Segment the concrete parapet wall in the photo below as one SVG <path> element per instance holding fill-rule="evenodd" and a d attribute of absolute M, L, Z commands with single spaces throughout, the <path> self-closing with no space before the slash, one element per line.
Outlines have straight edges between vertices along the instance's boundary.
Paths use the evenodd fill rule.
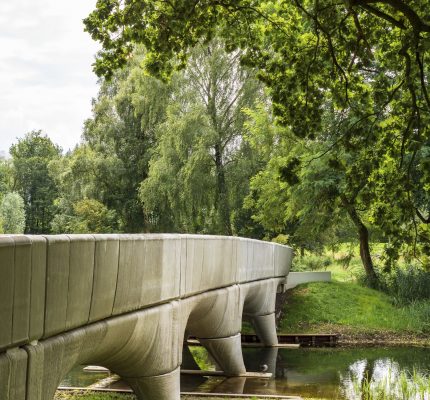
<path fill-rule="evenodd" d="M 149 384 L 146 378 L 157 377 L 157 393 L 165 393 L 164 384 L 174 387 L 178 383 L 184 335 L 190 334 L 202 338 L 210 351 L 217 352 L 214 356 L 232 374 L 243 373 L 243 362 L 227 355 L 236 354 L 243 313 L 255 319 L 256 328 L 265 331 L 275 329 L 272 320 L 277 286 L 285 281 L 291 264 L 292 248 L 267 242 L 231 237 L 168 234 L 164 235 L 140 234 L 136 235 L 114 235 L 0 236 L 0 398 L 10 400 L 49 400 L 62 378 L 75 364 L 88 362 L 106 366 L 127 379 L 141 399 Z M 266 334 L 267 342 L 273 341 L 273 335 Z M 22 389 L 22 382 L 26 382 L 26 389 Z"/>
<path fill-rule="evenodd" d="M 286 289 L 290 289 L 295 287 L 300 284 L 312 282 L 331 282 L 331 271 L 325 271 L 323 272 L 290 272 L 287 277 L 286 285 Z"/>

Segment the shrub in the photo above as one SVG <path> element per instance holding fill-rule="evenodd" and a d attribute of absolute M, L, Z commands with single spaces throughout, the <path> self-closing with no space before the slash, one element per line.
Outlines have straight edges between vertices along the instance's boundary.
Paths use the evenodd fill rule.
<path fill-rule="evenodd" d="M 9 234 L 19 234 L 24 232 L 25 226 L 25 213 L 24 202 L 22 198 L 19 194 L 15 192 L 11 192 L 6 194 L 2 200 L 0 206 L 0 219 L 2 226 L 0 231 Z"/>
<path fill-rule="evenodd" d="M 402 304 L 412 303 L 417 301 L 430 299 L 430 272 L 411 266 L 406 267 L 408 268 L 398 268 L 390 275 L 386 281 L 387 290 L 394 298 L 397 303 Z"/>
<path fill-rule="evenodd" d="M 405 305 L 430 300 L 430 272 L 423 270 L 416 266 L 410 265 L 406 267 L 399 267 L 389 274 L 380 272 L 382 271 L 376 269 L 378 280 L 375 282 L 369 282 L 363 271 L 356 275 L 357 282 L 363 286 L 365 286 L 384 291 L 393 298 L 393 303 L 399 305 Z"/>
<path fill-rule="evenodd" d="M 292 271 L 298 272 L 303 271 L 312 271 L 322 269 L 326 269 L 332 262 L 331 258 L 327 256 L 323 255 L 310 254 L 304 256 L 295 258 L 293 264 Z"/>

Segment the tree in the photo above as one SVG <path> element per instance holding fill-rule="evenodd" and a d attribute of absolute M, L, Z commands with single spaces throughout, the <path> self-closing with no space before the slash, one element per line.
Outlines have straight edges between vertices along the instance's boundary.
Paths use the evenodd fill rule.
<path fill-rule="evenodd" d="M 74 205 L 74 210 L 76 215 L 76 219 L 72 225 L 72 231 L 75 233 L 110 233 L 115 232 L 116 218 L 115 212 L 107 209 L 103 204 L 93 199 L 86 199 L 78 202 Z"/>
<path fill-rule="evenodd" d="M 0 206 L 0 227 L 3 233 L 10 234 L 19 234 L 24 233 L 25 225 L 25 215 L 24 202 L 22 198 L 18 193 L 14 192 L 10 192 L 5 195 L 2 200 Z"/>
<path fill-rule="evenodd" d="M 50 140 L 47 136 L 43 136 L 41 131 L 32 131 L 10 148 L 14 170 L 15 189 L 24 200 L 26 219 L 26 223 L 25 232 L 37 234 L 46 233 L 50 233 L 50 225 L 55 213 L 54 201 L 57 196 L 57 189 L 53 180 L 49 174 L 48 167 L 49 163 L 54 160 L 59 158 L 61 154 L 61 149 Z"/>
<path fill-rule="evenodd" d="M 360 256 L 368 278 L 373 282 L 377 280 L 370 252 L 367 204 L 366 171 L 349 171 L 355 167 L 356 159 L 362 156 L 360 152 L 338 153 L 334 159 L 332 154 L 321 154 L 326 143 L 311 142 L 295 137 L 288 128 L 276 127 L 270 119 L 270 115 L 263 109 L 253 113 L 248 112 L 250 119 L 248 126 L 250 132 L 249 139 L 254 147 L 258 148 L 266 154 L 267 165 L 251 181 L 251 193 L 248 197 L 245 205 L 254 210 L 254 218 L 264 226 L 269 236 L 287 233 L 289 237 L 289 243 L 305 248 L 314 249 L 333 240 L 333 235 L 341 237 L 342 226 L 348 226 L 347 216 L 355 229 L 360 245 Z M 350 180 L 350 174 L 354 174 L 354 180 Z"/>
<path fill-rule="evenodd" d="M 0 198 L 1 200 L 2 196 L 9 192 L 13 190 L 13 166 L 10 160 L 4 159 L 0 159 Z"/>
<path fill-rule="evenodd" d="M 110 196 L 109 188 L 114 189 L 118 183 L 118 161 L 114 156 L 106 157 L 95 152 L 88 145 L 80 144 L 71 152 L 60 158 L 52 161 L 49 165 L 49 172 L 58 190 L 58 196 L 55 200 L 56 212 L 51 224 L 52 233 L 62 233 L 107 232 L 118 231 L 119 227 L 118 217 L 115 210 L 110 209 L 101 202 Z"/>
<path fill-rule="evenodd" d="M 102 81 L 100 90 L 97 98 L 93 104 L 93 117 L 86 121 L 83 134 L 84 143 L 92 153 L 94 164 L 92 169 L 94 194 L 90 196 L 104 204 L 110 210 L 115 210 L 120 222 L 119 230 L 129 232 L 142 232 L 148 230 L 147 219 L 144 213 L 138 195 L 139 184 L 147 177 L 152 150 L 155 145 L 155 132 L 159 124 L 165 120 L 165 114 L 170 88 L 157 80 L 144 74 L 138 66 L 142 55 L 137 52 L 136 56 L 123 71 L 119 71 L 111 81 Z"/>
<path fill-rule="evenodd" d="M 257 99 L 263 97 L 261 87 L 248 69 L 241 67 L 239 63 L 240 52 L 227 54 L 219 40 L 215 39 L 210 43 L 196 47 L 185 71 L 175 75 L 166 120 L 158 129 L 158 144 L 154 151 L 148 177 L 141 185 L 141 198 L 147 211 L 157 217 L 157 224 L 164 229 L 192 232 L 206 232 L 230 235 L 239 228 L 233 223 L 239 221 L 236 210 L 242 206 L 242 201 L 247 192 L 249 178 L 255 171 L 250 158 L 254 154 L 243 140 L 245 116 L 242 110 L 246 107 L 253 107 Z M 242 168 L 246 162 L 248 169 Z"/>
<path fill-rule="evenodd" d="M 85 20 L 86 28 L 104 47 L 95 64 L 96 73 L 108 76 L 131 56 L 135 43 L 143 43 L 147 49 L 144 65 L 149 72 L 166 80 L 174 69 L 183 67 L 192 49 L 201 39 L 208 40 L 217 34 L 225 38 L 227 50 L 242 49 L 242 63 L 257 68 L 259 78 L 270 88 L 274 114 L 280 124 L 290 128 L 296 137 L 325 145 L 320 148 L 320 156 L 327 154 L 343 168 L 348 187 L 343 196 L 343 205 L 358 227 L 359 223 L 352 207 L 358 196 L 363 206 L 372 213 L 371 221 L 383 230 L 388 240 L 400 240 L 408 243 L 416 255 L 428 248 L 430 217 L 429 177 L 425 169 L 429 139 L 430 96 L 428 92 L 430 25 L 428 16 L 429 0 L 346 0 L 342 2 L 331 0 L 283 0 L 271 1 L 239 0 L 190 2 L 185 0 L 161 1 L 127 1 L 106 0 L 98 2 L 96 10 Z M 342 166 L 341 159 L 354 153 L 351 162 Z M 326 122 L 331 116 L 333 124 Z"/>

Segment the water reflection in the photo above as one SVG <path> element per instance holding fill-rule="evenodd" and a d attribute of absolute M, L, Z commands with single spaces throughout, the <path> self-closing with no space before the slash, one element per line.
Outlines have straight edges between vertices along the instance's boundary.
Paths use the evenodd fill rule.
<path fill-rule="evenodd" d="M 108 377 L 114 375 L 110 373 L 100 372 L 89 372 L 83 371 L 83 366 L 75 366 L 69 373 L 61 384 L 60 386 L 71 387 L 87 387 L 96 383 Z"/>
<path fill-rule="evenodd" d="M 268 349 L 244 348 L 243 351 L 246 368 L 250 371 L 260 371 L 265 368 L 274 374 L 275 379 L 245 378 L 235 378 L 225 379 L 217 377 L 209 377 L 182 375 L 181 380 L 181 390 L 186 391 L 260 394 L 300 395 L 298 396 L 326 399 L 341 399 L 356 400 L 376 398 L 368 396 L 371 392 L 376 394 L 384 392 L 387 396 L 382 398 L 391 399 L 430 400 L 428 389 L 430 388 L 430 348 L 377 348 L 341 349 Z M 76 368 L 68 380 L 74 385 L 87 386 L 100 378 L 100 374 L 85 374 L 80 367 L 78 372 Z M 118 382 L 109 387 L 126 387 L 124 383 Z"/>

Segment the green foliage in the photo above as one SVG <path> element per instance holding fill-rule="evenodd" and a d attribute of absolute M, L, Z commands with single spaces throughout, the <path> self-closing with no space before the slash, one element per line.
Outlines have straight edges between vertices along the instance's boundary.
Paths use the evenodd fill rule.
<path fill-rule="evenodd" d="M 17 192 L 6 193 L 2 199 L 0 205 L 0 225 L 1 233 L 12 234 L 20 234 L 24 233 L 25 225 L 25 213 L 24 202 L 22 198 Z"/>
<path fill-rule="evenodd" d="M 46 233 L 50 233 L 50 225 L 55 213 L 54 201 L 57 196 L 57 188 L 54 181 L 50 175 L 48 165 L 53 161 L 58 159 L 61 154 L 61 149 L 53 143 L 47 136 L 43 136 L 41 131 L 32 131 L 11 147 L 10 152 L 12 156 L 14 181 L 16 190 L 24 200 L 26 220 L 25 232 L 37 234 Z"/>
<path fill-rule="evenodd" d="M 371 377 L 365 376 L 358 380 L 356 376 L 352 376 L 352 386 L 353 390 L 351 395 L 364 400 L 386 400 L 409 399 L 425 399 L 430 393 L 430 379 L 426 374 L 414 370 L 410 373 L 403 370 L 399 373 L 391 372 L 385 377 L 373 383 Z"/>
<path fill-rule="evenodd" d="M 193 357 L 200 369 L 208 371 L 209 370 L 215 370 L 215 365 L 208 352 L 204 347 L 198 346 L 193 346 L 189 347 L 191 353 Z"/>
<path fill-rule="evenodd" d="M 326 269 L 332 262 L 331 258 L 325 255 L 319 255 L 311 253 L 300 257 L 295 257 L 293 261 L 292 271 L 296 272 L 303 271 L 314 271 L 324 269 Z"/>
<path fill-rule="evenodd" d="M 109 183 L 111 187 L 115 187 L 117 176 L 116 168 L 118 164 L 114 159 L 105 157 L 95 152 L 87 145 L 81 145 L 76 147 L 74 151 L 50 163 L 49 168 L 49 174 L 54 180 L 58 189 L 58 196 L 55 201 L 56 213 L 51 223 L 52 233 L 112 232 L 118 230 L 118 218 L 115 210 L 109 209 L 103 202 L 110 196 Z"/>
<path fill-rule="evenodd" d="M 156 131 L 159 125 L 165 120 L 166 108 L 171 87 L 145 75 L 139 66 L 139 58 L 143 57 L 138 51 L 135 58 L 131 61 L 126 69 L 117 73 L 111 82 L 102 81 L 98 97 L 93 104 L 93 117 L 86 121 L 83 134 L 84 142 L 86 146 L 85 155 L 89 156 L 92 164 L 91 171 L 91 185 L 92 197 L 103 203 L 110 210 L 115 210 L 120 222 L 119 230 L 129 232 L 142 232 L 147 230 L 149 216 L 144 215 L 138 194 L 138 189 L 142 181 L 147 177 L 151 155 L 156 142 Z"/>
<path fill-rule="evenodd" d="M 281 332 L 320 332 L 326 330 L 353 333 L 391 332 L 406 333 L 410 332 L 418 334 L 429 332 L 430 327 L 428 317 L 430 310 L 430 301 L 401 307 L 393 305 L 392 299 L 389 295 L 359 285 L 355 283 L 337 282 L 329 283 L 313 283 L 302 285 L 292 290 L 291 296 L 287 300 L 284 310 L 284 317 L 279 328 Z"/>
<path fill-rule="evenodd" d="M 346 210 L 340 200 L 341 194 L 347 192 L 345 172 L 332 167 L 329 156 L 318 157 L 322 145 L 307 143 L 294 137 L 289 129 L 276 127 L 270 114 L 261 106 L 256 112 L 248 112 L 248 140 L 251 146 L 263 153 L 266 161 L 265 167 L 251 179 L 251 192 L 245 202 L 245 206 L 253 211 L 254 219 L 263 225 L 267 236 L 271 237 L 287 233 L 289 244 L 313 250 L 321 249 L 325 245 L 330 245 L 338 241 L 351 239 L 352 222 L 348 221 Z M 358 198 L 354 201 L 359 202 Z"/>
<path fill-rule="evenodd" d="M 374 278 L 375 274 L 368 248 L 369 226 L 374 225 L 393 245 L 386 254 L 386 272 L 400 254 L 407 252 L 423 259 L 429 254 L 430 194 L 429 153 L 430 99 L 427 86 L 429 55 L 430 26 L 427 17 L 430 1 L 372 1 L 360 0 L 337 2 L 333 0 L 311 1 L 234 0 L 197 2 L 192 8 L 185 0 L 175 0 L 170 2 L 139 0 L 123 4 L 115 0 L 98 1 L 96 8 L 85 21 L 87 31 L 104 46 L 94 67 L 98 73 L 108 77 L 131 56 L 135 43 L 141 43 L 148 49 L 142 64 L 152 74 L 166 80 L 175 69 L 184 67 L 193 47 L 202 39 L 207 41 L 217 34 L 226 40 L 226 49 L 233 51 L 241 50 L 241 63 L 256 69 L 260 80 L 269 87 L 275 119 L 300 143 L 283 145 L 272 153 L 266 149 L 268 168 L 253 179 L 253 192 L 247 205 L 254 211 L 255 220 L 271 230 L 269 238 L 281 233 L 289 234 L 294 243 L 302 242 L 306 235 L 297 233 L 296 223 L 311 234 L 319 236 L 332 225 L 331 220 L 343 221 L 347 213 L 362 242 L 362 259 L 369 277 Z M 311 203 L 318 209 L 310 213 Z"/>
<path fill-rule="evenodd" d="M 413 303 L 424 300 L 430 300 L 430 273 L 414 266 L 409 265 L 407 267 L 395 269 L 392 274 L 384 277 L 385 290 L 391 295 L 396 303 L 403 304 Z"/>
<path fill-rule="evenodd" d="M 103 233 L 112 232 L 116 221 L 115 220 L 116 216 L 114 211 L 110 211 L 102 204 L 96 200 L 92 199 L 85 199 L 78 202 L 73 206 L 78 220 L 73 229 L 74 232 L 79 233 L 91 232 L 94 233 Z"/>
<path fill-rule="evenodd" d="M 13 167 L 11 161 L 9 160 L 0 159 L 0 198 L 5 194 L 13 190 Z"/>
<path fill-rule="evenodd" d="M 57 214 L 52 225 L 53 231 L 57 233 L 112 233 L 116 231 L 117 223 L 116 213 L 112 210 L 108 210 L 106 206 L 94 199 L 84 199 L 73 204 L 73 215 L 68 218 L 61 214 Z"/>
<path fill-rule="evenodd" d="M 248 193 L 249 179 L 259 166 L 256 151 L 243 141 L 245 116 L 241 109 L 245 107 L 251 108 L 260 96 L 258 85 L 250 72 L 239 65 L 239 53 L 228 54 L 224 51 L 219 40 L 214 40 L 210 43 L 194 49 L 186 71 L 174 75 L 172 82 L 172 96 L 169 100 L 165 120 L 157 129 L 157 144 L 152 155 L 148 176 L 141 184 L 140 195 L 144 208 L 151 221 L 151 229 L 166 231 L 229 234 L 235 233 L 253 235 L 254 231 L 250 215 L 242 210 L 243 197 Z"/>

